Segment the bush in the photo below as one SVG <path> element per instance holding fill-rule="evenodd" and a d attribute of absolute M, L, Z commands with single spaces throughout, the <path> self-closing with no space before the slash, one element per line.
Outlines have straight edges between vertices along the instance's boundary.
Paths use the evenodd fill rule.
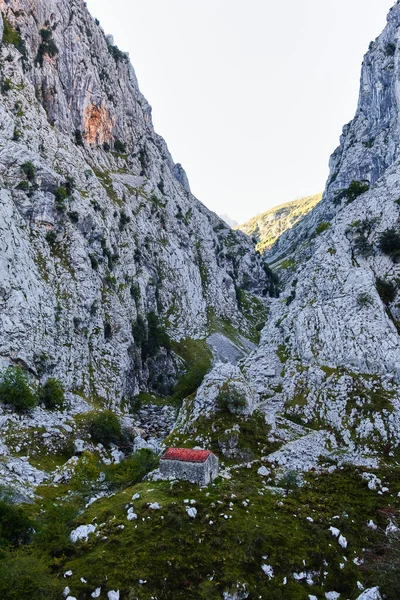
<path fill-rule="evenodd" d="M 56 243 L 57 235 L 55 231 L 53 230 L 51 230 L 46 233 L 46 240 L 50 246 Z"/>
<path fill-rule="evenodd" d="M 364 181 L 359 181 L 353 180 L 350 184 L 346 191 L 346 196 L 349 202 L 353 201 L 359 196 L 368 191 L 370 186 L 368 182 Z"/>
<path fill-rule="evenodd" d="M 26 176 L 29 181 L 34 181 L 36 169 L 33 163 L 29 161 L 27 161 L 21 167 Z"/>
<path fill-rule="evenodd" d="M 40 554 L 43 553 L 52 557 L 60 557 L 64 556 L 73 548 L 73 544 L 69 541 L 69 536 L 78 512 L 76 506 L 72 503 L 65 502 L 62 506 L 49 502 L 39 516 L 35 523 L 36 532 L 32 540 L 32 545 Z"/>
<path fill-rule="evenodd" d="M 371 296 L 367 293 L 360 293 L 357 298 L 357 302 L 360 307 L 364 307 L 373 304 L 373 300 Z"/>
<path fill-rule="evenodd" d="M 121 211 L 120 215 L 119 230 L 122 231 L 123 231 L 127 224 L 128 225 L 130 223 L 131 219 L 130 217 L 126 215 L 125 211 Z"/>
<path fill-rule="evenodd" d="M 12 504 L 10 500 L 0 496 L 0 548 L 9 545 L 15 547 L 28 543 L 30 541 L 32 534 L 32 524 L 22 508 L 14 504 Z"/>
<path fill-rule="evenodd" d="M 288 470 L 282 477 L 278 482 L 278 485 L 284 489 L 287 493 L 291 491 L 295 491 L 301 487 L 301 479 L 298 473 L 293 470 Z"/>
<path fill-rule="evenodd" d="M 12 27 L 11 23 L 7 19 L 4 15 L 2 17 L 0 14 L 0 18 L 3 18 L 4 29 L 2 43 L 7 44 L 14 45 L 21 54 L 22 55 L 23 63 L 25 63 L 27 59 L 27 51 L 25 41 L 21 37 L 20 33 Z"/>
<path fill-rule="evenodd" d="M 120 61 L 124 61 L 128 60 L 128 58 L 127 54 L 121 51 L 116 45 L 108 44 L 108 49 L 110 53 L 113 57 L 116 63 Z"/>
<path fill-rule="evenodd" d="M 400 233 L 393 228 L 391 228 L 382 233 L 379 238 L 378 243 L 379 247 L 383 253 L 390 256 L 391 258 L 396 259 L 400 254 Z"/>
<path fill-rule="evenodd" d="M 90 255 L 89 259 L 90 257 L 91 266 L 93 270 L 97 270 L 99 265 L 98 260 L 95 255 Z"/>
<path fill-rule="evenodd" d="M 52 410 L 59 409 L 63 408 L 65 401 L 64 388 L 60 381 L 54 378 L 51 378 L 46 381 L 46 383 L 41 387 L 39 395 L 40 400 L 44 405 L 47 409 Z"/>
<path fill-rule="evenodd" d="M 228 412 L 234 414 L 239 413 L 243 411 L 247 404 L 246 399 L 242 394 L 240 394 L 236 388 L 228 383 L 225 383 L 221 388 L 217 397 L 217 405 L 219 410 L 223 412 Z"/>
<path fill-rule="evenodd" d="M 76 211 L 70 211 L 69 213 L 68 211 L 68 216 L 73 223 L 78 223 L 79 219 L 79 213 Z"/>
<path fill-rule="evenodd" d="M 107 339 L 105 340 L 112 339 L 112 328 L 110 323 L 106 321 L 104 324 L 104 338 Z"/>
<path fill-rule="evenodd" d="M 75 132 L 75 141 L 78 146 L 84 146 L 82 131 L 77 129 Z"/>
<path fill-rule="evenodd" d="M 160 325 L 158 316 L 154 312 L 150 312 L 147 316 L 148 329 L 147 334 L 147 340 L 143 342 L 142 349 L 142 354 L 144 359 L 155 356 L 161 347 L 165 348 L 167 351 L 170 350 L 171 346 L 170 340 L 166 332 L 164 327 Z"/>
<path fill-rule="evenodd" d="M 121 426 L 118 418 L 111 410 L 106 410 L 97 414 L 93 417 L 89 427 L 90 434 L 94 443 L 100 443 L 107 447 L 112 443 L 118 443 L 121 439 Z"/>
<path fill-rule="evenodd" d="M 125 154 L 126 152 L 126 147 L 124 143 L 121 140 L 117 139 L 116 138 L 114 145 L 114 150 L 118 153 Z"/>
<path fill-rule="evenodd" d="M 354 242 L 355 249 L 359 255 L 364 256 L 362 257 L 367 258 L 373 254 L 373 247 L 371 243 L 370 243 L 365 235 L 360 233 L 355 239 Z"/>
<path fill-rule="evenodd" d="M 61 211 L 65 210 L 65 201 L 68 197 L 68 192 L 66 187 L 65 186 L 61 186 L 55 190 L 55 201 L 57 210 Z"/>
<path fill-rule="evenodd" d="M 29 182 L 25 180 L 24 180 L 20 182 L 16 187 L 17 190 L 28 191 L 30 188 Z"/>
<path fill-rule="evenodd" d="M 0 561 L 0 597 L 9 600 L 55 600 L 59 598 L 61 594 L 61 585 L 57 584 L 56 580 L 50 573 L 48 569 L 40 559 L 21 551 L 14 553 L 8 553 Z"/>
<path fill-rule="evenodd" d="M 106 479 L 108 482 L 116 485 L 125 487 L 133 485 L 140 482 L 148 473 L 156 468 L 158 464 L 158 458 L 150 449 L 141 449 L 118 464 L 112 466 L 108 469 L 106 469 Z"/>
<path fill-rule="evenodd" d="M 36 394 L 31 389 L 28 377 L 21 367 L 17 366 L 18 367 L 9 367 L 3 374 L 0 384 L 0 402 L 10 405 L 16 412 L 21 413 L 26 412 L 32 409 L 36 406 L 37 402 Z"/>
<path fill-rule="evenodd" d="M 43 67 L 43 62 L 44 56 L 46 55 L 52 58 L 56 56 L 59 51 L 52 37 L 52 31 L 47 29 L 41 29 L 40 33 L 42 41 L 39 47 L 38 52 L 36 59 L 36 63 Z"/>
<path fill-rule="evenodd" d="M 320 235 L 330 227 L 330 223 L 328 222 L 322 222 L 317 226 L 315 231 L 316 235 Z"/>
<path fill-rule="evenodd" d="M 384 280 L 380 278 L 376 278 L 376 287 L 379 294 L 383 302 L 386 304 L 393 302 L 396 296 L 396 290 L 395 285 L 391 282 Z"/>
<path fill-rule="evenodd" d="M 394 55 L 396 51 L 396 45 L 393 43 L 388 43 L 386 46 L 385 50 L 385 54 L 388 56 L 394 56 Z"/>

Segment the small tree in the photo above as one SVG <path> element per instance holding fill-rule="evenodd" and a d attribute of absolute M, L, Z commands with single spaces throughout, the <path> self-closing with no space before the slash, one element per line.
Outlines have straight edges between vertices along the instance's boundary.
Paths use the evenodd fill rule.
<path fill-rule="evenodd" d="M 350 184 L 345 193 L 348 200 L 348 202 L 352 202 L 359 196 L 363 194 L 369 190 L 370 186 L 369 181 L 361 181 L 353 180 Z"/>
<path fill-rule="evenodd" d="M 29 161 L 27 161 L 21 167 L 26 176 L 29 181 L 34 181 L 36 169 L 33 163 Z"/>
<path fill-rule="evenodd" d="M 26 412 L 32 409 L 36 406 L 37 402 L 36 394 L 32 391 L 27 374 L 23 371 L 21 367 L 17 366 L 18 367 L 8 367 L 4 373 L 0 382 L 0 402 L 7 404 L 13 407 L 15 411 L 21 413 Z"/>
<path fill-rule="evenodd" d="M 394 259 L 400 256 L 400 232 L 392 228 L 385 231 L 380 235 L 379 240 L 379 247 L 382 251 L 384 253 Z"/>
<path fill-rule="evenodd" d="M 395 300 L 396 294 L 396 288 L 394 284 L 390 281 L 384 280 L 380 278 L 376 278 L 376 284 L 377 290 L 382 300 L 385 304 L 389 304 Z"/>
<path fill-rule="evenodd" d="M 46 383 L 41 387 L 39 395 L 40 400 L 44 405 L 47 409 L 51 410 L 60 409 L 64 406 L 65 398 L 63 384 L 55 378 L 51 378 L 46 381 Z"/>
<path fill-rule="evenodd" d="M 106 410 L 93 417 L 89 427 L 89 431 L 93 441 L 96 443 L 100 443 L 107 447 L 112 443 L 118 443 L 121 439 L 121 426 L 118 418 L 111 410 Z"/>
<path fill-rule="evenodd" d="M 217 406 L 221 412 L 229 412 L 233 414 L 241 413 L 247 404 L 246 399 L 234 386 L 225 383 L 220 390 L 217 399 Z"/>
<path fill-rule="evenodd" d="M 293 470 L 289 470 L 285 472 L 285 473 L 279 481 L 278 483 L 280 487 L 282 487 L 288 494 L 288 492 L 297 490 L 301 485 L 301 479 L 297 471 Z"/>

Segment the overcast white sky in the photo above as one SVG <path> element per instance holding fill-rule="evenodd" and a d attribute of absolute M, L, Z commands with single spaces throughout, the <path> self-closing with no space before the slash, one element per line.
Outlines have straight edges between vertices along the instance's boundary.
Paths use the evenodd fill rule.
<path fill-rule="evenodd" d="M 357 102 L 361 62 L 371 40 L 378 36 L 386 23 L 386 15 L 395 0 L 164 0 L 88 0 L 89 9 L 99 20 L 106 33 L 112 33 L 118 46 L 129 53 L 142 91 L 152 105 L 155 128 L 166 140 L 175 161 L 181 162 L 188 175 L 193 193 L 216 213 L 226 213 L 240 222 L 281 202 L 322 191 L 327 177 L 329 156 L 338 144 L 342 126 L 354 116 Z"/>

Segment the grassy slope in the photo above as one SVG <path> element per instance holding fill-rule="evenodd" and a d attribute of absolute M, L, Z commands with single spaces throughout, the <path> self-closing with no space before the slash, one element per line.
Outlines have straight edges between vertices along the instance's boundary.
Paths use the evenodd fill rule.
<path fill-rule="evenodd" d="M 275 475 L 266 483 L 257 472 L 261 456 L 275 450 L 275 444 L 267 445 L 268 427 L 257 415 L 249 420 L 233 419 L 240 425 L 239 450 L 248 452 L 253 463 L 240 465 L 230 458 L 230 478 L 220 478 L 206 489 L 184 482 L 140 482 L 143 467 L 152 467 L 152 459 L 143 465 L 141 461 L 104 469 L 114 495 L 101 499 L 85 509 L 85 499 L 94 494 L 98 486 L 81 476 L 66 485 L 41 487 L 37 503 L 25 508 L 35 520 L 36 534 L 29 548 L 53 574 L 53 581 L 59 593 L 67 583 L 77 600 L 86 600 L 97 587 L 103 588 L 101 598 L 106 598 L 106 591 L 120 589 L 121 599 L 142 600 L 160 599 L 173 600 L 221 599 L 223 591 L 234 588 L 238 582 L 246 583 L 250 599 L 307 600 L 310 593 L 322 599 L 327 591 L 340 591 L 345 599 L 354 600 L 358 595 L 357 581 L 374 584 L 377 578 L 354 564 L 353 560 L 379 544 L 379 532 L 374 532 L 365 525 L 371 518 L 384 530 L 390 517 L 399 508 L 400 476 L 399 463 L 393 457 L 391 468 L 382 468 L 378 475 L 390 491 L 383 496 L 369 489 L 361 477 L 361 471 L 351 467 L 340 469 L 331 474 L 309 474 L 304 486 L 287 494 L 274 492 L 270 486 L 279 483 Z M 193 446 L 198 435 L 210 435 L 210 446 L 219 454 L 218 440 L 232 424 L 232 418 L 219 413 L 212 422 L 201 422 L 198 429 L 178 442 Z M 96 523 L 100 536 L 92 535 L 87 543 L 70 544 L 67 536 L 76 525 Z M 329 531 L 330 526 L 338 527 L 349 543 L 343 550 Z M 292 574 L 313 571 L 314 585 L 296 581 Z M 194 500 L 198 515 L 191 520 L 186 513 L 185 499 Z M 132 504 L 139 519 L 128 522 L 127 511 Z M 261 569 L 264 564 L 272 565 L 274 576 L 271 580 Z M 161 504 L 161 510 L 151 510 L 148 505 L 154 502 Z M 72 569 L 72 577 L 66 580 L 62 574 Z M 18 600 L 39 596 L 18 594 Z M 388 600 L 395 600 L 398 596 L 388 594 Z M 132 501 L 133 494 L 140 494 L 140 498 Z M 93 479 L 98 476 L 93 465 Z M 89 480 L 92 472 L 85 470 Z"/>
<path fill-rule="evenodd" d="M 313 209 L 316 204 L 321 200 L 323 194 L 317 194 L 280 205 L 269 210 L 253 218 L 236 228 L 241 230 L 250 236 L 256 238 L 257 242 L 257 250 L 264 252 L 270 248 L 273 244 L 286 230 L 291 228 L 309 212 Z"/>

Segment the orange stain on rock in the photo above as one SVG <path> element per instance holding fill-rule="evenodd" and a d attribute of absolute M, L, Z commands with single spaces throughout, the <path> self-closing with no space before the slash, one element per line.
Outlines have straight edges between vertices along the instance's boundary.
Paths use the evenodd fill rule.
<path fill-rule="evenodd" d="M 101 145 L 105 143 L 108 143 L 113 140 L 112 131 L 116 120 L 111 118 L 107 109 L 105 106 L 99 106 L 89 103 L 85 109 L 84 118 L 84 133 L 86 140 L 89 145 Z"/>

